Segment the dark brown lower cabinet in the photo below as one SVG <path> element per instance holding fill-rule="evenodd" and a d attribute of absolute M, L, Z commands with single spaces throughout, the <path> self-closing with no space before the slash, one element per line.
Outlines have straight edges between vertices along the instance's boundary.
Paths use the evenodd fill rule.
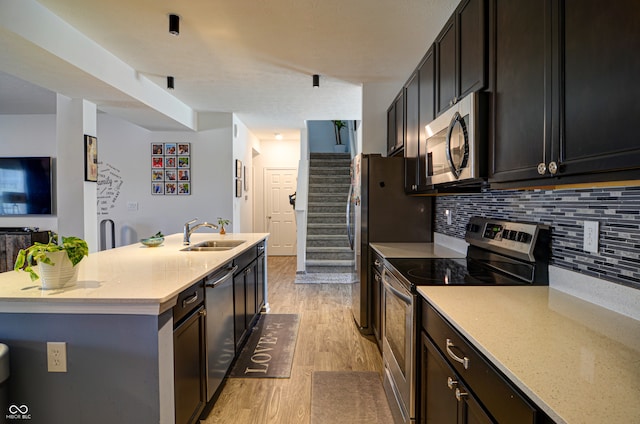
<path fill-rule="evenodd" d="M 189 424 L 197 422 L 206 404 L 206 371 L 205 314 L 204 306 L 200 306 L 174 329 L 174 362 L 175 424 Z"/>
<path fill-rule="evenodd" d="M 447 363 L 438 350 L 428 338 L 426 333 L 422 332 L 422 371 L 421 382 L 422 392 L 421 413 L 422 423 L 457 424 L 482 424 L 494 422 L 486 412 L 474 396 L 464 384 L 456 373 Z"/>

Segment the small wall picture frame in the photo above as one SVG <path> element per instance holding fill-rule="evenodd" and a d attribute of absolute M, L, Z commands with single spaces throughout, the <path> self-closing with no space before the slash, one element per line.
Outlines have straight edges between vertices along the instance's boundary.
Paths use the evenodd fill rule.
<path fill-rule="evenodd" d="M 84 150 L 85 162 L 84 166 L 85 172 L 84 180 L 91 182 L 97 182 L 98 176 L 98 161 L 97 138 L 93 136 L 88 135 L 84 135 Z"/>
<path fill-rule="evenodd" d="M 152 194 L 155 195 L 163 195 L 164 193 L 164 182 L 153 182 L 152 185 Z"/>
<path fill-rule="evenodd" d="M 240 197 L 242 196 L 242 179 L 238 178 L 237 180 L 236 178 L 236 190 L 235 197 L 239 198 Z"/>
<path fill-rule="evenodd" d="M 247 169 L 245 165 L 243 170 L 244 172 L 244 191 L 247 192 L 249 191 L 249 187 L 248 180 Z"/>
<path fill-rule="evenodd" d="M 242 178 L 242 161 L 238 160 L 236 160 L 235 163 L 235 177 L 238 178 Z"/>
<path fill-rule="evenodd" d="M 163 155 L 164 153 L 164 145 L 161 143 L 152 143 L 152 155 Z"/>
<path fill-rule="evenodd" d="M 178 181 L 178 195 L 187 195 L 191 194 L 190 187 L 190 182 L 184 182 L 180 181 L 179 183 Z"/>

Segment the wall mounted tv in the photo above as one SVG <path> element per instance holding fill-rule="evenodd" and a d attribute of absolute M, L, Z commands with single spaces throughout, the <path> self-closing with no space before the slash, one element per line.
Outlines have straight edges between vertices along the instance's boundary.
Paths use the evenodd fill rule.
<path fill-rule="evenodd" d="M 52 159 L 48 157 L 0 157 L 0 216 L 25 215 L 52 215 Z"/>

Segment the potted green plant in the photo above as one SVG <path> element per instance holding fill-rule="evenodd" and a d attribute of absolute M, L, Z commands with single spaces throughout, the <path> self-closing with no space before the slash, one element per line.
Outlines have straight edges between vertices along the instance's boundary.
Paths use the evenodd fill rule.
<path fill-rule="evenodd" d="M 230 224 L 231 221 L 227 219 L 224 219 L 220 217 L 218 217 L 218 221 L 217 221 L 220 228 L 220 234 L 222 235 L 226 234 L 225 226 Z"/>
<path fill-rule="evenodd" d="M 18 254 L 14 267 L 16 271 L 22 270 L 29 273 L 32 281 L 41 278 L 43 288 L 48 289 L 62 287 L 77 280 L 77 269 L 76 265 L 88 254 L 88 246 L 85 240 L 75 237 L 62 237 L 62 244 L 58 244 L 58 239 L 56 234 L 52 233 L 48 243 L 41 243 L 37 242 L 25 249 L 21 249 Z M 33 268 L 37 264 L 42 277 L 37 274 Z"/>
<path fill-rule="evenodd" d="M 346 146 L 342 144 L 341 136 L 341 132 L 342 128 L 346 127 L 346 122 L 342 120 L 332 120 L 336 137 L 336 146 L 334 147 L 334 151 L 339 152 L 345 152 L 346 150 Z"/>

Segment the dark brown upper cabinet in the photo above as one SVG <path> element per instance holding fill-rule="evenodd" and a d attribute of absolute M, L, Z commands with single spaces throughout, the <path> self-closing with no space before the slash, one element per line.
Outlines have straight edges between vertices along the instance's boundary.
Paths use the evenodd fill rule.
<path fill-rule="evenodd" d="M 604 8 L 596 0 L 533 1 L 491 0 L 490 7 L 493 74 L 493 122 L 490 182 L 494 187 L 525 186 L 637 179 L 640 166 L 640 145 L 632 125 L 627 125 L 627 118 L 640 116 L 640 86 L 637 81 L 640 70 L 640 27 L 636 24 L 640 13 L 640 3 L 632 0 L 615 1 Z"/>
<path fill-rule="evenodd" d="M 426 183 L 427 169 L 426 144 L 427 136 L 425 126 L 435 118 L 435 60 L 434 47 L 432 44 L 415 72 L 409 80 L 406 86 L 406 124 L 407 128 L 405 142 L 405 192 L 410 193 L 423 192 L 432 188 Z"/>
<path fill-rule="evenodd" d="M 436 116 L 447 109 L 468 93 L 486 88 L 487 62 L 487 18 L 486 0 L 463 0 L 435 40 L 436 92 Z"/>
<path fill-rule="evenodd" d="M 402 154 L 404 145 L 405 131 L 405 115 L 404 92 L 404 87 L 397 96 L 387 112 L 387 156 L 394 156 Z"/>

